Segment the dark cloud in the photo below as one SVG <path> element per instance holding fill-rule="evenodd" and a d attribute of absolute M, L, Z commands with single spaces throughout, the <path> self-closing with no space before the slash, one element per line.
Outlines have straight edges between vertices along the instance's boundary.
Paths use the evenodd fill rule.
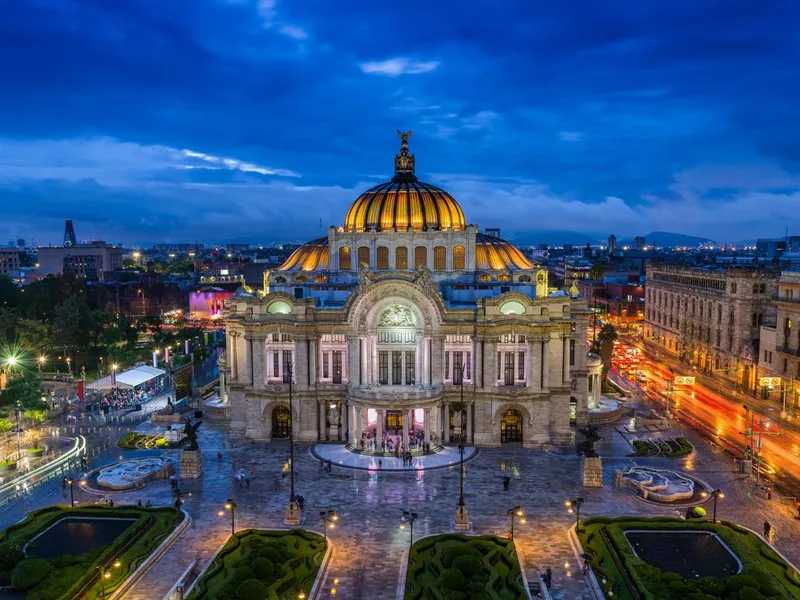
<path fill-rule="evenodd" d="M 567 212 L 571 231 L 599 231 L 619 220 L 620 228 L 665 229 L 653 220 L 684 202 L 707 203 L 740 219 L 705 223 L 703 210 L 683 212 L 698 220 L 673 225 L 687 231 L 717 225 L 719 238 L 750 237 L 754 225 L 767 230 L 785 222 L 762 211 L 747 216 L 747 207 L 764 193 L 774 194 L 774 171 L 781 171 L 786 202 L 795 196 L 799 154 L 796 109 L 800 84 L 800 52 L 793 29 L 800 6 L 786 0 L 756 3 L 745 0 L 650 2 L 497 2 L 490 0 L 399 3 L 227 0 L 35 0 L 6 4 L 0 24 L 0 52 L 6 57 L 0 88 L 0 204 L 13 206 L 0 230 L 0 239 L 31 231 L 57 235 L 62 217 L 89 219 L 100 235 L 139 240 L 149 236 L 235 237 L 243 233 L 297 237 L 316 233 L 318 215 L 339 223 L 351 197 L 381 174 L 389 176 L 396 145 L 394 128 L 414 128 L 412 143 L 421 173 L 461 173 L 464 179 L 453 182 L 467 211 L 495 221 L 507 221 L 484 207 L 493 190 L 470 191 L 480 176 L 500 181 L 497 194 L 510 193 L 533 221 L 541 208 L 597 207 L 611 213 Z M 185 149 L 282 172 L 295 171 L 301 178 L 231 168 L 193 169 L 172 155 Z M 735 186 L 685 185 L 685 173 L 707 173 L 745 183 Z M 406 65 L 408 74 L 363 69 L 368 64 Z M 534 181 L 547 193 L 508 188 L 508 181 Z M 104 161 L 87 139 L 107 138 Z M 226 209 L 248 210 L 249 219 L 224 218 Z M 208 227 L 204 214 L 216 215 L 216 226 Z"/>

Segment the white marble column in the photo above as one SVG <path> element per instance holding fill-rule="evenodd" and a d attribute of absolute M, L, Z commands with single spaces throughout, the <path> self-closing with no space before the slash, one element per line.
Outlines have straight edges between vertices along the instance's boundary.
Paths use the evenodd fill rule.
<path fill-rule="evenodd" d="M 377 412 L 376 435 L 376 450 L 380 451 L 382 440 L 383 442 L 383 432 L 385 420 L 385 409 L 378 409 Z"/>
<path fill-rule="evenodd" d="M 430 442 L 430 427 L 431 423 L 430 414 L 430 409 L 425 407 L 423 415 L 424 440 L 426 445 Z"/>
<path fill-rule="evenodd" d="M 357 337 L 347 338 L 347 354 L 345 362 L 348 369 L 348 383 L 353 386 L 361 385 L 361 381 L 359 379 L 359 370 L 361 362 L 358 351 L 358 345 L 359 341 Z"/>
<path fill-rule="evenodd" d="M 543 375 L 542 388 L 544 390 L 548 390 L 550 385 L 549 376 L 549 369 L 550 339 L 544 341 L 542 356 L 542 361 L 543 365 L 542 370 Z"/>
<path fill-rule="evenodd" d="M 601 375 L 594 375 L 593 391 L 594 401 L 594 408 L 599 408 L 601 399 Z"/>
<path fill-rule="evenodd" d="M 569 338 L 564 336 L 563 341 L 563 352 L 562 356 L 563 360 L 562 376 L 562 380 L 565 385 L 570 383 L 570 379 L 569 350 Z"/>
<path fill-rule="evenodd" d="M 220 390 L 219 397 L 220 395 L 220 400 L 223 404 L 227 402 L 226 387 L 226 381 L 225 368 L 221 366 L 219 370 L 220 376 Z"/>
<path fill-rule="evenodd" d="M 542 391 L 542 366 L 541 362 L 542 360 L 541 341 L 537 339 L 531 343 L 531 369 L 532 381 L 531 385 L 534 391 Z"/>
<path fill-rule="evenodd" d="M 474 439 L 473 423 L 473 419 L 472 415 L 473 411 L 473 404 L 466 404 L 466 433 L 465 437 L 466 443 L 473 443 Z"/>
<path fill-rule="evenodd" d="M 355 415 L 356 433 L 355 431 L 356 448 L 361 449 L 361 444 L 363 421 L 363 413 L 364 409 L 358 406 L 355 410 Z"/>
<path fill-rule="evenodd" d="M 423 339 L 423 357 L 424 355 L 423 364 L 423 381 L 425 386 L 431 386 L 431 361 L 430 350 L 431 342 L 430 344 L 431 337 L 426 335 Z"/>
<path fill-rule="evenodd" d="M 402 442 L 406 450 L 408 449 L 409 445 L 409 412 L 405 411 L 403 414 L 402 440 Z"/>
<path fill-rule="evenodd" d="M 443 420 L 443 440 L 446 444 L 450 442 L 450 407 L 448 403 L 444 403 Z"/>
<path fill-rule="evenodd" d="M 319 440 L 325 440 L 327 436 L 327 419 L 326 421 L 327 405 L 325 401 L 319 401 L 318 404 L 318 408 L 319 436 Z"/>
<path fill-rule="evenodd" d="M 317 382 L 319 380 L 317 370 L 318 360 L 317 362 L 319 344 L 317 337 L 311 337 L 309 340 L 309 375 L 308 380 L 310 386 L 314 386 Z"/>
<path fill-rule="evenodd" d="M 253 371 L 253 384 L 255 389 L 264 389 L 266 381 L 265 372 L 266 359 L 265 358 L 265 352 L 266 336 L 254 336 L 252 339 L 252 346 L 253 358 L 251 367 Z"/>
<path fill-rule="evenodd" d="M 253 385 L 253 341 L 251 336 L 245 334 L 244 339 L 245 352 L 244 369 L 244 380 L 247 385 Z"/>

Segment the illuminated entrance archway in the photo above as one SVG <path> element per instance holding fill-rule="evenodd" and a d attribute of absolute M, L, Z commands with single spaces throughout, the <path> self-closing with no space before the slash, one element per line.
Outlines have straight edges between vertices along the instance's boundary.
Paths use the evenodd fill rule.
<path fill-rule="evenodd" d="M 287 407 L 279 406 L 273 409 L 272 418 L 272 438 L 284 438 L 289 436 L 291 427 L 291 415 L 290 411 Z"/>
<path fill-rule="evenodd" d="M 523 438 L 523 422 L 520 413 L 515 409 L 509 409 L 503 413 L 501 420 L 501 443 L 515 443 L 522 442 Z"/>

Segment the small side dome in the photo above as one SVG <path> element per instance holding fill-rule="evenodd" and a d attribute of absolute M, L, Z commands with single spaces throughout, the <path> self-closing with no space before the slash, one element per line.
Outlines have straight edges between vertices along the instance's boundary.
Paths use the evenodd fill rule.
<path fill-rule="evenodd" d="M 329 266 L 329 258 L 328 237 L 321 237 L 306 243 L 292 253 L 289 257 L 277 270 L 280 271 L 313 271 L 328 270 Z"/>
<path fill-rule="evenodd" d="M 532 270 L 536 268 L 520 250 L 508 242 L 494 236 L 478 233 L 476 239 L 476 266 L 478 270 Z"/>
<path fill-rule="evenodd" d="M 255 295 L 247 291 L 246 287 L 241 286 L 232 294 L 232 298 L 255 298 Z"/>

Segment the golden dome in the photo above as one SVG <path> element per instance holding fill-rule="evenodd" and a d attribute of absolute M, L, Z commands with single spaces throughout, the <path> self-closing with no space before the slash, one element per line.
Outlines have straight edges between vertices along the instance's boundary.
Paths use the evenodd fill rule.
<path fill-rule="evenodd" d="M 293 252 L 289 257 L 277 270 L 282 271 L 292 270 L 307 271 L 327 270 L 329 267 L 329 258 L 328 237 L 321 237 L 304 244 Z"/>
<path fill-rule="evenodd" d="M 435 186 L 418 181 L 414 173 L 415 165 L 415 157 L 409 153 L 407 143 L 411 131 L 404 133 L 398 131 L 402 141 L 401 152 L 395 158 L 395 175 L 391 181 L 374 187 L 361 194 L 350 207 L 345 218 L 344 229 L 361 231 L 372 229 L 382 231 L 393 229 L 404 231 L 410 228 L 418 231 L 451 229 L 458 231 L 465 229 L 466 224 L 463 212 L 456 200 L 448 193 Z"/>
<path fill-rule="evenodd" d="M 516 269 L 531 270 L 536 268 L 522 253 L 518 248 L 499 238 L 479 233 L 476 237 L 476 269 L 481 270 L 501 270 Z"/>

